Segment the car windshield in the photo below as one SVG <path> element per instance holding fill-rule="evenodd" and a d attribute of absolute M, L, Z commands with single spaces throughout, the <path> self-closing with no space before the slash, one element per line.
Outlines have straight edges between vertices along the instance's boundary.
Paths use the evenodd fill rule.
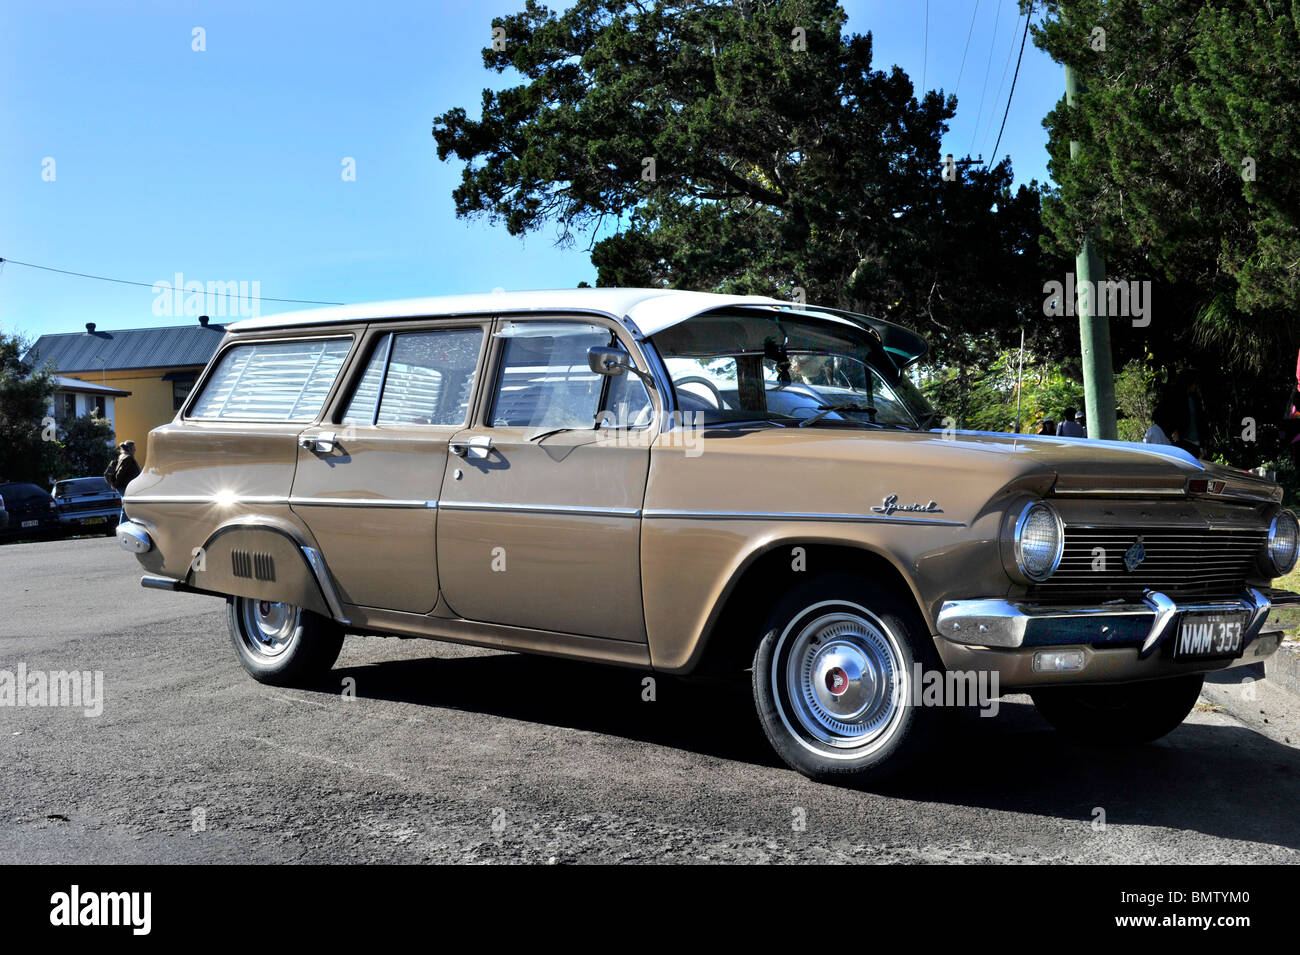
<path fill-rule="evenodd" d="M 107 493 L 110 488 L 106 480 L 100 476 L 91 478 L 74 479 L 57 482 L 54 487 L 53 494 L 57 497 L 71 497 L 84 496 Z"/>
<path fill-rule="evenodd" d="M 851 323 L 797 313 L 768 311 L 706 313 L 659 333 L 652 338 L 672 378 L 681 410 L 698 413 L 701 423 L 765 420 L 786 424 L 919 429 L 929 427 L 936 416 L 918 389 L 896 366 L 872 331 Z"/>

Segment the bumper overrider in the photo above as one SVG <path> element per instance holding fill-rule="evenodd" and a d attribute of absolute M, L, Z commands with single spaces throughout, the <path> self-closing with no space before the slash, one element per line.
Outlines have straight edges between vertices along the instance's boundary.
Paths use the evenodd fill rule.
<path fill-rule="evenodd" d="M 1273 654 L 1285 637 L 1300 628 L 1300 595 L 1281 591 L 1249 588 L 1237 598 L 1176 600 L 1160 592 L 1147 590 L 1140 601 L 1065 606 L 992 599 L 952 600 L 942 604 L 937 620 L 939 652 L 947 666 L 999 671 L 1003 687 L 1072 683 L 1136 681 L 1192 672 L 1204 672 L 1256 662 Z M 1241 651 L 1230 655 L 1174 660 L 1173 638 L 1184 615 L 1189 614 L 1245 614 Z"/>

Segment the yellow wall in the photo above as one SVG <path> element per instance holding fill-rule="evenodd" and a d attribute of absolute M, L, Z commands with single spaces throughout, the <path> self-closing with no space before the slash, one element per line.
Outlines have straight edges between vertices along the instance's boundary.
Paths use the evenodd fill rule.
<path fill-rule="evenodd" d="M 92 372 L 60 373 L 66 376 L 97 384 L 105 383 L 111 387 L 132 392 L 130 396 L 117 398 L 115 404 L 116 443 L 132 440 L 136 441 L 136 458 L 142 467 L 146 464 L 148 431 L 171 421 L 175 416 L 172 381 L 162 379 L 169 372 L 193 372 L 196 377 L 202 367 L 184 367 L 109 371 L 105 374 Z"/>

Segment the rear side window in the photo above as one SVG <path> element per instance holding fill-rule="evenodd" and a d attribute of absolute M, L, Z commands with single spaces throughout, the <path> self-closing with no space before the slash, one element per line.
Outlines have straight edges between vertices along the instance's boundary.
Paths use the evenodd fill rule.
<path fill-rule="evenodd" d="M 260 342 L 234 346 L 225 352 L 190 411 L 190 418 L 221 419 L 225 418 L 258 421 L 310 421 L 316 418 L 351 347 L 351 338 L 287 342 Z"/>
<path fill-rule="evenodd" d="M 355 391 L 341 422 L 356 425 L 428 425 L 459 426 L 465 424 L 483 337 L 481 328 L 462 328 L 403 333 L 388 333 L 378 340 L 366 370 Z"/>

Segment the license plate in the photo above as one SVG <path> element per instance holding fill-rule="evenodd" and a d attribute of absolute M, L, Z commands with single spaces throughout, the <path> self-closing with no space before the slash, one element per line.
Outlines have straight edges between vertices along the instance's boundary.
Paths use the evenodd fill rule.
<path fill-rule="evenodd" d="M 1234 657 L 1241 654 L 1243 646 L 1243 634 L 1248 616 L 1243 613 L 1188 613 L 1183 615 L 1179 623 L 1174 658 L 1180 660 L 1219 657 Z"/>
<path fill-rule="evenodd" d="M 36 527 L 40 524 L 38 520 L 29 520 L 21 522 L 21 527 L 25 528 L 32 527 Z"/>
<path fill-rule="evenodd" d="M 95 517 L 86 518 L 82 520 L 82 524 L 100 524 L 105 522 L 106 518 L 101 516 Z"/>

